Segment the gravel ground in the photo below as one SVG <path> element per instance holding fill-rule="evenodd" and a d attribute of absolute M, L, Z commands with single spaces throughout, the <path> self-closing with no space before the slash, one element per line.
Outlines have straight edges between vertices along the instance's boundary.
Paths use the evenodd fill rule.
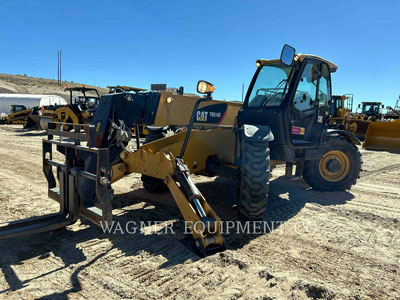
<path fill-rule="evenodd" d="M 267 218 L 271 229 L 266 234 L 225 234 L 228 250 L 202 259 L 195 255 L 189 247 L 190 238 L 185 234 L 182 218 L 169 194 L 149 194 L 143 188 L 139 175 L 133 174 L 114 184 L 115 196 L 113 207 L 114 219 L 124 224 L 130 221 L 162 221 L 157 227 L 148 225 L 137 234 L 104 234 L 100 228 L 79 221 L 64 231 L 40 234 L 35 236 L 0 241 L 0 299 L 114 299 L 119 298 L 152 299 L 399 299 L 400 230 L 400 154 L 362 150 L 364 164 L 361 178 L 350 192 L 320 192 L 312 190 L 302 180 L 290 181 L 283 178 L 283 168 L 276 168 L 271 179 Z M 1 125 L 0 133 L 0 222 L 57 211 L 57 204 L 47 198 L 47 184 L 42 172 L 41 155 L 41 143 L 44 133 L 23 131 L 20 127 Z M 195 182 L 222 220 L 237 220 L 234 199 L 235 184 L 227 180 L 195 176 Z M 163 228 L 173 225 L 173 233 L 162 234 Z"/>

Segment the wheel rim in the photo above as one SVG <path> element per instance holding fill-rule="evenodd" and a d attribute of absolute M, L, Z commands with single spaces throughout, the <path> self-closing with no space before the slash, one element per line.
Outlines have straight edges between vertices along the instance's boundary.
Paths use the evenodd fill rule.
<path fill-rule="evenodd" d="M 326 153 L 321 159 L 319 163 L 319 170 L 322 177 L 326 180 L 330 182 L 337 182 L 345 178 L 348 174 L 350 170 L 350 163 L 349 159 L 347 155 L 341 151 L 334 150 Z"/>

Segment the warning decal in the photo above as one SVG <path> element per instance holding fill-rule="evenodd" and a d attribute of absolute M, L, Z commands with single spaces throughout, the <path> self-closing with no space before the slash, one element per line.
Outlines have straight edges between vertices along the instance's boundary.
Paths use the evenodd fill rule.
<path fill-rule="evenodd" d="M 303 127 L 292 126 L 292 132 L 291 132 L 292 134 L 303 135 L 305 134 L 305 128 Z"/>

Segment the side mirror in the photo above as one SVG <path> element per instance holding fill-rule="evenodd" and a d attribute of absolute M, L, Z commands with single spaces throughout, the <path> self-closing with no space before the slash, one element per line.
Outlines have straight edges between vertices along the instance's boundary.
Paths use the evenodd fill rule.
<path fill-rule="evenodd" d="M 384 105 L 382 105 L 382 108 L 384 108 Z"/>
<path fill-rule="evenodd" d="M 280 60 L 282 63 L 288 66 L 291 66 L 293 62 L 295 54 L 295 48 L 287 44 L 285 44 L 282 49 Z"/>
<path fill-rule="evenodd" d="M 359 103 L 358 108 L 361 108 L 361 104 L 360 105 Z"/>

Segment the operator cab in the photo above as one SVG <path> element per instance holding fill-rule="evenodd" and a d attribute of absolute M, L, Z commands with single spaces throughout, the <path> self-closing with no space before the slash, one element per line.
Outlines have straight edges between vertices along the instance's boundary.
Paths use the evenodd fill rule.
<path fill-rule="evenodd" d="M 293 161 L 303 158 L 306 153 L 302 149 L 317 149 L 319 146 L 330 117 L 331 97 L 331 72 L 335 72 L 338 66 L 327 60 L 317 56 L 309 55 L 295 54 L 295 49 L 289 45 L 285 45 L 282 51 L 280 59 L 272 60 L 256 60 L 257 69 L 247 92 L 243 107 L 238 116 L 239 125 L 243 124 L 258 125 L 268 125 L 271 129 L 275 139 L 271 144 L 271 159 L 286 161 Z"/>
<path fill-rule="evenodd" d="M 11 109 L 10 112 L 13 113 L 19 112 L 27 109 L 26 106 L 22 105 L 11 105 Z"/>
<path fill-rule="evenodd" d="M 362 109 L 361 113 L 367 115 L 368 117 L 373 116 L 375 116 L 383 113 L 382 110 L 384 107 L 381 102 L 363 102 L 362 104 Z M 359 105 L 359 109 L 360 107 L 361 105 Z"/>
<path fill-rule="evenodd" d="M 100 97 L 99 93 L 98 93 L 97 89 L 93 88 L 88 88 L 84 86 L 80 87 L 73 87 L 69 88 L 68 86 L 65 90 L 70 92 L 70 102 L 71 104 L 76 106 L 80 111 L 83 111 L 89 109 L 95 109 L 99 103 Z"/>

